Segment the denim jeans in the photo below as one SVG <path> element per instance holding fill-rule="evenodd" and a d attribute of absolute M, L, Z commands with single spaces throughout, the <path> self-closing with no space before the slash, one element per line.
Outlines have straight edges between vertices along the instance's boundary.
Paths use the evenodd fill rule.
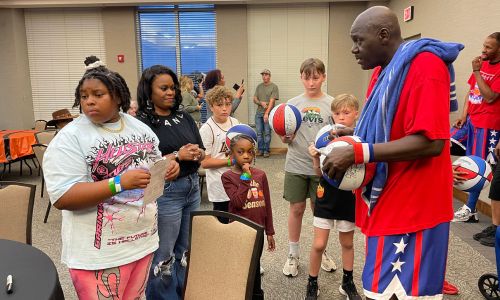
<path fill-rule="evenodd" d="M 187 262 L 186 252 L 188 248 L 189 231 L 190 221 L 190 212 L 198 209 L 200 204 L 199 180 L 197 172 L 178 179 L 174 181 L 165 183 L 164 194 L 157 200 L 158 210 L 158 222 L 159 248 L 154 254 L 146 290 L 146 299 L 166 299 L 173 300 L 182 298 Z"/>
<path fill-rule="evenodd" d="M 270 152 L 271 132 L 271 128 L 269 124 L 269 122 L 265 123 L 263 118 L 265 113 L 261 112 L 256 112 L 255 117 L 255 125 L 256 125 L 258 149 L 260 153 Z"/>

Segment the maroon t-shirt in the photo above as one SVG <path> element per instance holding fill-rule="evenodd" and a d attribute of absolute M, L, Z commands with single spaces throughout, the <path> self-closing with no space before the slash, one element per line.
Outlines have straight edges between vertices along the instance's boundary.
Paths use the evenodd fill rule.
<path fill-rule="evenodd" d="M 269 188 L 266 174 L 262 171 L 252 167 L 250 170 L 252 177 L 248 182 L 240 179 L 241 174 L 233 172 L 232 170 L 226 171 L 221 177 L 224 188 L 229 198 L 229 212 L 241 216 L 261 225 L 265 228 L 266 235 L 274 235 L 275 231 L 273 226 L 272 213 Z"/>

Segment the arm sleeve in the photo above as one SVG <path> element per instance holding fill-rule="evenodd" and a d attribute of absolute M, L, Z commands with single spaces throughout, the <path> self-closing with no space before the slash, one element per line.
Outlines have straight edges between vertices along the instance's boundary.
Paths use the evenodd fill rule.
<path fill-rule="evenodd" d="M 490 87 L 494 93 L 500 93 L 500 76 L 496 78 L 492 83 Z"/>
<path fill-rule="evenodd" d="M 425 136 L 431 140 L 446 139 L 450 139 L 449 130 L 450 84 L 449 73 L 444 63 L 432 53 L 425 56 L 419 55 L 414 61 L 411 66 L 407 76 L 407 80 L 411 77 L 411 88 L 404 112 L 405 126 L 405 135 L 420 134 Z"/>
<path fill-rule="evenodd" d="M 207 155 L 211 155 L 214 141 L 213 138 L 213 134 L 211 129 L 207 122 L 199 129 L 200 136 L 205 147 L 205 154 Z"/>
<path fill-rule="evenodd" d="M 263 188 L 265 204 L 266 204 L 266 210 L 265 227 L 266 235 L 274 235 L 275 233 L 273 222 L 272 210 L 271 203 L 269 187 L 267 178 L 266 174 L 263 174 L 262 186 Z"/>
<path fill-rule="evenodd" d="M 61 131 L 49 145 L 45 153 L 43 161 L 43 172 L 47 190 L 52 204 L 56 203 L 74 184 L 81 182 L 92 182 L 89 173 L 88 166 L 85 159 L 85 155 L 82 151 L 80 144 L 76 136 L 71 134 L 66 131 Z"/>
<path fill-rule="evenodd" d="M 234 98 L 232 102 L 232 106 L 231 113 L 232 115 L 236 110 L 240 104 L 241 103 L 241 99 L 237 98 Z"/>
<path fill-rule="evenodd" d="M 248 191 L 250 187 L 250 182 L 248 181 L 238 180 L 238 182 L 233 181 L 233 177 L 225 173 L 221 177 L 224 189 L 225 189 L 226 193 L 230 200 L 231 205 L 237 209 L 241 209 L 246 204 Z"/>
<path fill-rule="evenodd" d="M 196 110 L 197 105 L 192 103 L 195 103 L 196 101 L 193 96 L 190 93 L 184 92 L 182 94 L 182 105 L 184 106 L 184 110 L 189 113 L 197 111 Z"/>
<path fill-rule="evenodd" d="M 275 98 L 273 99 L 277 100 L 279 99 L 279 89 L 277 85 L 274 85 L 274 88 L 271 95 L 271 98 Z"/>

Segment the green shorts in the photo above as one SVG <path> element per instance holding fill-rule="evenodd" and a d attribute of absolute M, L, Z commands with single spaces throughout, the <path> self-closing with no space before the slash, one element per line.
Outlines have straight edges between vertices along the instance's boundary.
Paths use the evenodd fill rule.
<path fill-rule="evenodd" d="M 288 201 L 292 203 L 303 202 L 310 197 L 311 201 L 315 201 L 317 188 L 319 181 L 319 176 L 313 175 L 306 175 L 288 172 L 285 172 L 284 189 L 283 198 Z"/>

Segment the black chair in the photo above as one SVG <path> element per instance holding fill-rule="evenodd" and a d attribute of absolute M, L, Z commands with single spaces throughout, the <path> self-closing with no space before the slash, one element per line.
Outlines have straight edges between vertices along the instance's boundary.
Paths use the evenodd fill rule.
<path fill-rule="evenodd" d="M 43 199 L 44 193 L 44 182 L 45 184 L 43 173 L 43 157 L 45 152 L 47 148 L 47 145 L 43 144 L 33 144 L 32 147 L 36 157 L 39 163 L 39 168 L 41 179 L 41 186 L 40 195 Z M 52 205 L 51 204 L 50 200 L 49 199 L 44 219 L 44 223 L 47 223 L 47 221 L 50 211 Z"/>
<path fill-rule="evenodd" d="M 198 299 L 220 299 L 231 300 L 252 299 L 255 278 L 260 275 L 258 268 L 263 245 L 264 231 L 263 227 L 249 220 L 230 213 L 218 211 L 196 211 L 191 213 L 190 239 L 188 261 L 186 273 L 186 280 L 183 299 L 187 300 Z M 233 222 L 225 224 L 218 221 L 217 217 L 230 218 Z"/>

